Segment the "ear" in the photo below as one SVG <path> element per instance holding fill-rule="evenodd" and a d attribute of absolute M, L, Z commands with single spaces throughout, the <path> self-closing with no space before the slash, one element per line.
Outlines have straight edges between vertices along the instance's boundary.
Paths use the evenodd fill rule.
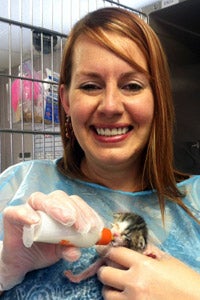
<path fill-rule="evenodd" d="M 66 88 L 64 84 L 63 83 L 60 87 L 59 95 L 60 95 L 61 102 L 66 114 L 69 116 L 70 114 L 70 109 L 68 95 L 68 90 Z"/>

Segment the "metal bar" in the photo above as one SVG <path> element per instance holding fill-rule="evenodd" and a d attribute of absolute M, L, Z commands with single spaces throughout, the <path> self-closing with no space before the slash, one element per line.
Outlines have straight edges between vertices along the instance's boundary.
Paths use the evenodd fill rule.
<path fill-rule="evenodd" d="M 33 78 L 27 77 L 26 76 L 12 75 L 6 74 L 5 76 L 5 73 L 0 73 L 0 77 L 6 77 L 11 79 L 15 79 L 26 80 L 34 82 L 46 83 L 51 84 L 57 85 L 59 84 L 55 82 L 50 80 L 46 80 Z"/>
<path fill-rule="evenodd" d="M 53 36 L 51 36 L 51 65 L 52 79 L 54 75 L 54 54 L 53 56 L 54 52 L 53 41 Z M 55 129 L 54 114 L 54 101 L 52 98 L 52 131 L 56 130 Z M 51 4 L 52 8 L 52 30 L 54 27 L 54 19 L 53 14 L 54 8 L 54 4 L 53 0 L 52 0 Z M 55 139 L 53 135 L 52 138 L 53 142 L 52 147 L 53 157 L 55 157 Z M 44 144 L 46 148 L 46 144 L 44 140 Z"/>
<path fill-rule="evenodd" d="M 20 68 L 22 71 L 23 59 L 23 28 L 25 27 L 20 27 Z M 21 103 L 21 130 L 24 131 L 24 120 L 23 116 L 24 104 L 22 100 Z M 24 136 L 22 133 L 21 138 L 21 153 L 24 153 L 25 146 L 24 143 Z M 22 82 L 20 82 L 20 91 L 22 95 Z M 22 6 L 20 11 L 21 13 L 20 18 L 22 21 Z M 23 97 L 20 98 L 23 99 Z M 21 5 L 21 0 L 20 3 Z"/>
<path fill-rule="evenodd" d="M 31 134 L 38 135 L 36 134 L 45 135 L 49 135 L 60 136 L 60 132 L 45 130 L 39 131 L 41 130 L 28 130 L 24 129 L 23 131 L 19 129 L 12 129 L 6 128 L 4 129 L 0 128 L 0 133 L 9 133 L 18 134 L 16 133 L 25 134 Z"/>
<path fill-rule="evenodd" d="M 24 23 L 17 21 L 1 17 L 0 18 L 0 22 L 8 23 L 8 24 L 17 26 L 21 27 L 26 28 L 37 31 L 40 33 L 52 35 L 58 35 L 58 36 L 67 38 L 68 36 L 68 35 L 61 33 L 57 31 L 52 30 L 38 26 L 35 26 L 30 24 Z"/>
<path fill-rule="evenodd" d="M 8 56 L 9 54 L 8 70 L 9 74 L 11 74 L 12 64 L 12 44 L 12 34 L 11 27 L 12 27 L 9 23 L 8 26 Z M 10 101 L 9 106 L 9 124 L 12 131 L 13 123 L 12 113 L 11 104 L 11 100 Z M 8 81 L 9 82 L 8 86 L 9 100 L 10 98 L 11 99 L 11 80 L 10 78 Z M 11 134 L 9 138 L 10 140 L 10 149 L 13 149 L 13 135 Z M 12 165 L 14 161 L 14 155 L 12 150 L 10 153 L 10 161 Z M 11 16 L 11 4 L 9 0 L 8 10 L 9 8 L 8 15 L 10 18 Z"/>
<path fill-rule="evenodd" d="M 42 79 L 43 79 L 44 68 L 43 53 L 43 49 L 44 51 L 43 46 L 44 46 L 43 41 L 44 37 L 44 33 L 42 33 L 41 36 L 41 48 L 40 57 L 41 69 Z M 41 14 L 41 23 L 43 28 L 44 24 L 44 20 L 43 16 L 44 17 L 43 13 L 44 9 L 43 8 L 44 2 L 41 0 L 40 0 L 40 4 L 41 10 L 40 8 Z M 42 138 L 42 151 L 43 151 L 42 155 L 44 158 L 45 148 L 45 135 L 43 135 Z M 42 124 L 43 126 L 43 131 L 44 129 L 44 119 Z M 36 147 L 36 144 L 35 145 Z"/>

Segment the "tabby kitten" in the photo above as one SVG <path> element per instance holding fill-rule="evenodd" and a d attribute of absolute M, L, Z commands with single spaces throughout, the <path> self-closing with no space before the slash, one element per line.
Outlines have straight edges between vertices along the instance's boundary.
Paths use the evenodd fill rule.
<path fill-rule="evenodd" d="M 123 246 L 139 252 L 143 252 L 146 249 L 148 237 L 148 233 L 147 226 L 144 220 L 141 216 L 131 212 L 122 212 L 120 213 L 114 213 L 113 218 L 114 216 L 114 221 L 112 225 L 111 232 L 112 230 L 113 238 L 112 245 L 115 246 Z"/>
<path fill-rule="evenodd" d="M 112 225 L 111 232 L 112 230 L 113 239 L 111 245 L 115 247 L 119 246 L 123 246 L 142 253 L 146 248 L 147 244 L 148 234 L 146 223 L 142 217 L 134 213 L 126 212 L 128 213 L 114 213 L 113 218 L 114 216 L 114 221 Z M 69 270 L 65 270 L 64 275 L 72 282 L 77 283 L 90 277 L 95 275 L 100 267 L 107 262 L 104 257 L 100 257 L 91 265 L 80 274 L 74 274 Z M 147 255 L 156 258 L 152 254 Z"/>

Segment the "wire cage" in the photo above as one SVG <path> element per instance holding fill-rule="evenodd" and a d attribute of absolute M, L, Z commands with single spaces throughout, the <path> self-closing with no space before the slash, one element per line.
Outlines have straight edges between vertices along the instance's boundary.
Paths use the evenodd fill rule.
<path fill-rule="evenodd" d="M 58 105 L 57 90 L 59 78 L 59 71 L 63 48 L 66 41 L 68 32 L 72 26 L 77 20 L 88 12 L 106 6 L 120 6 L 126 9 L 134 10 L 137 14 L 141 13 L 114 1 L 96 0 L 9 0 L 0 2 L 0 104 L 0 173 L 9 166 L 22 161 L 34 159 L 54 159 L 62 156 L 62 145 L 59 130 Z M 146 17 L 142 13 L 141 17 Z"/>

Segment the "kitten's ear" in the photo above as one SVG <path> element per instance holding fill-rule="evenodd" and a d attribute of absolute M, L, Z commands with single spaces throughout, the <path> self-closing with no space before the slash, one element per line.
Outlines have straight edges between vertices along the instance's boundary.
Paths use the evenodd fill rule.
<path fill-rule="evenodd" d="M 114 215 L 113 216 L 114 220 L 116 220 L 120 218 L 121 214 L 116 212 L 112 214 Z"/>
<path fill-rule="evenodd" d="M 139 240 L 138 238 L 138 248 L 141 249 L 142 252 L 146 247 L 146 242 L 144 237 L 143 236 L 140 236 Z"/>
<path fill-rule="evenodd" d="M 115 225 L 115 223 L 111 223 L 111 230 Z"/>

